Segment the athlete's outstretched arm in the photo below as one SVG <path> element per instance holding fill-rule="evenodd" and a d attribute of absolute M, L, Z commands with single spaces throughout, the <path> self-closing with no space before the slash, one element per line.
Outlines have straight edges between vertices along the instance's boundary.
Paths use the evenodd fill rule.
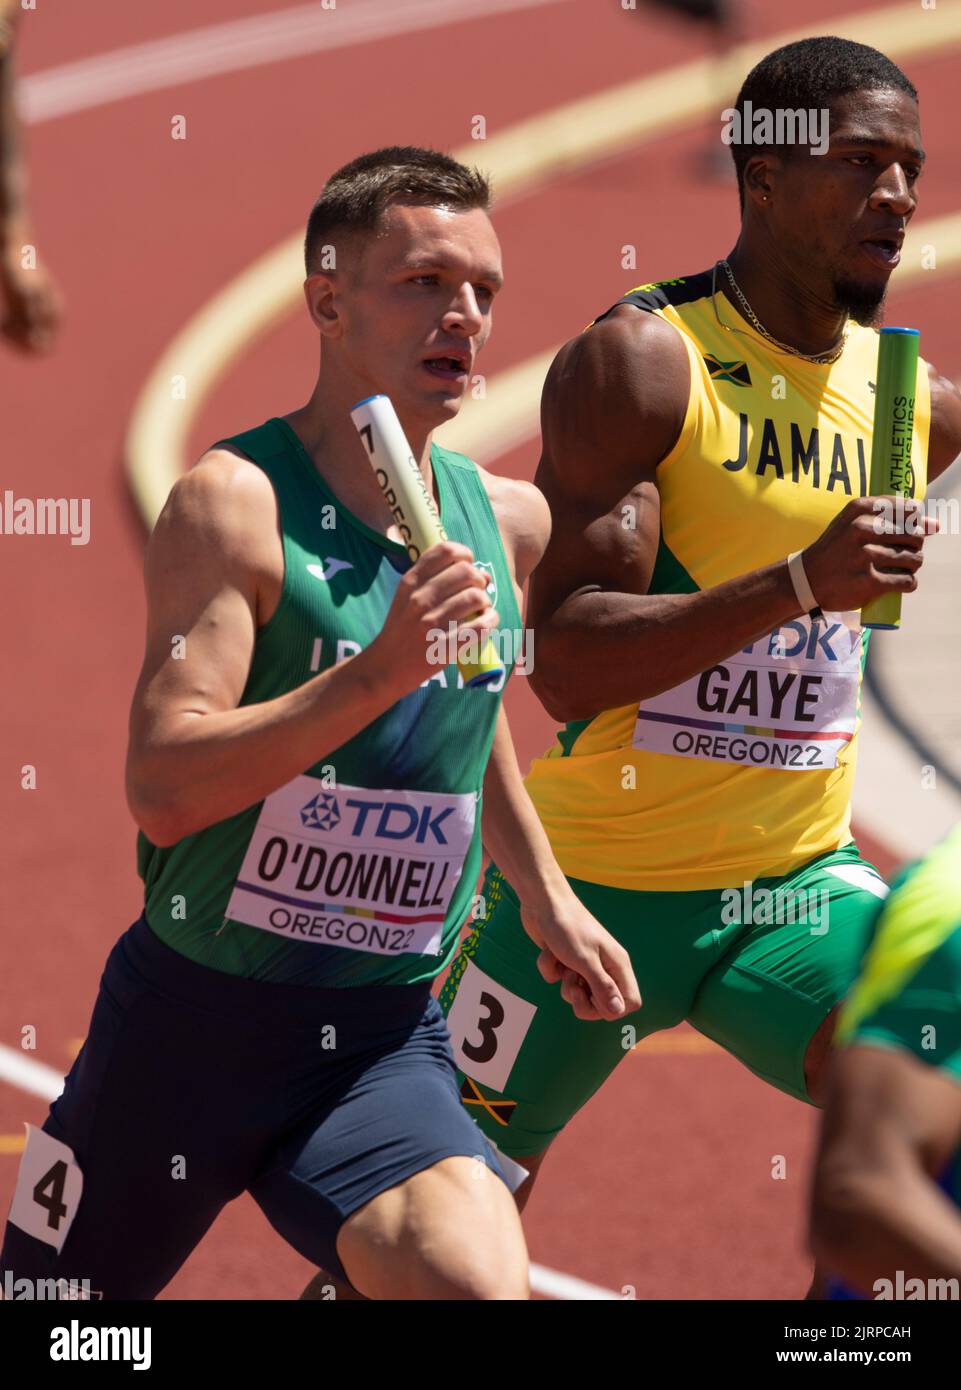
<path fill-rule="evenodd" d="M 787 558 L 715 587 L 688 595 L 648 594 L 660 536 L 657 469 L 680 435 L 688 400 L 690 371 L 685 347 L 672 324 L 625 305 L 562 348 L 547 377 L 542 404 L 543 453 L 536 479 L 552 510 L 553 530 L 549 547 L 531 582 L 530 614 L 535 633 L 535 662 L 530 681 L 547 711 L 559 721 L 578 719 L 661 693 L 755 641 L 801 612 L 788 572 Z M 906 535 L 885 546 L 873 527 L 876 515 L 872 499 L 854 499 L 803 556 L 812 591 L 823 608 L 836 612 L 856 608 L 879 593 L 915 589 L 923 537 Z"/>
<path fill-rule="evenodd" d="M 818 1264 L 869 1294 L 879 1278 L 894 1281 L 899 1269 L 906 1278 L 961 1280 L 961 1215 L 934 1181 L 961 1143 L 961 1085 L 905 1050 L 856 1043 L 836 1053 L 830 1069 L 820 1150 L 815 1174 L 811 1226 L 811 1244 Z"/>
<path fill-rule="evenodd" d="M 485 592 L 486 577 L 474 568 L 469 548 L 449 541 L 428 551 L 402 578 L 380 635 L 363 651 L 273 700 L 238 707 L 246 684 L 258 625 L 259 594 L 270 544 L 278 545 L 276 499 L 265 473 L 224 450 L 212 452 L 176 484 L 148 544 L 145 569 L 148 614 L 146 653 L 131 709 L 127 766 L 127 799 L 134 819 L 152 842 L 163 847 L 253 805 L 340 746 L 433 673 L 428 634 L 454 620 L 463 629 L 488 630 L 498 619 Z"/>

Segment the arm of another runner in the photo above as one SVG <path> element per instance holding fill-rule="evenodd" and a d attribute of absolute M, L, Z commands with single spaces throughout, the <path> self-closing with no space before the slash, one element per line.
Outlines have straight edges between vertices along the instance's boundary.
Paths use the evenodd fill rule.
<path fill-rule="evenodd" d="M 905 1279 L 961 1278 L 961 1214 L 934 1181 L 961 1144 L 961 1084 L 903 1049 L 856 1043 L 838 1051 L 831 1064 L 813 1196 L 811 1242 L 818 1264 L 868 1294 L 881 1278 L 894 1281 L 899 1270 Z"/>
<path fill-rule="evenodd" d="M 255 465 L 226 450 L 215 450 L 176 483 L 148 544 L 145 571 L 148 612 L 146 654 L 131 709 L 126 793 L 133 816 L 153 844 L 164 846 L 250 807 L 334 750 L 432 674 L 428 633 L 455 621 L 463 629 L 488 630 L 498 618 L 485 592 L 486 577 L 474 568 L 469 548 L 449 541 L 428 551 L 402 578 L 380 635 L 364 650 L 274 699 L 238 707 L 246 684 L 258 625 L 259 591 L 270 564 L 270 548 L 280 548 L 275 494 L 265 474 Z"/>
<path fill-rule="evenodd" d="M 690 594 L 648 594 L 660 536 L 657 467 L 679 437 L 687 406 L 690 370 L 684 345 L 675 327 L 652 315 L 625 305 L 563 347 L 549 371 L 542 402 L 543 455 L 536 478 L 555 519 L 550 545 L 531 583 L 530 610 L 538 652 L 531 683 L 548 712 L 559 721 L 575 720 L 653 696 L 676 685 L 753 642 L 801 612 L 784 559 L 720 585 Z M 803 556 L 809 582 L 821 606 L 832 612 L 858 608 L 876 594 L 915 589 L 923 535 L 900 535 L 883 545 L 875 529 L 877 514 L 873 499 L 853 499 Z"/>
<path fill-rule="evenodd" d="M 15 50 L 18 4 L 16 9 L 0 5 L 0 297 L 5 305 L 0 331 L 16 347 L 32 351 L 45 351 L 51 347 L 62 311 L 60 296 L 42 265 L 25 263 L 25 247 L 33 244 L 26 211 L 25 181 L 14 87 Z"/>
<path fill-rule="evenodd" d="M 929 482 L 938 477 L 950 466 L 961 453 L 961 391 L 955 382 L 940 375 L 930 363 L 928 372 L 931 394 L 931 419 L 927 474 Z"/>

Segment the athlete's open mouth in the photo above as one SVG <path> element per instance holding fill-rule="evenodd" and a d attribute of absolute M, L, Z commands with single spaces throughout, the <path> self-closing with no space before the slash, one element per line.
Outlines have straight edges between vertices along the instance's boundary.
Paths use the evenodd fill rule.
<path fill-rule="evenodd" d="M 893 268 L 898 265 L 903 237 L 893 235 L 889 237 L 882 236 L 866 239 L 861 242 L 861 247 L 874 262 L 887 268 Z"/>
<path fill-rule="evenodd" d="M 466 358 L 442 355 L 425 359 L 424 366 L 434 374 L 448 380 L 455 380 L 466 378 L 467 372 L 467 363 Z"/>

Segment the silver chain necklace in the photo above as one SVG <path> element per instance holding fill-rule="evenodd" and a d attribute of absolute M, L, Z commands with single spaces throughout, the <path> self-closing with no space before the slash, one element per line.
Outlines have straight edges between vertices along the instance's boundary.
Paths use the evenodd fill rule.
<path fill-rule="evenodd" d="M 775 338 L 761 323 L 736 281 L 728 261 L 724 259 L 715 265 L 714 278 L 712 285 L 712 300 L 716 290 L 716 277 L 717 265 L 723 267 L 733 290 L 744 312 L 747 319 L 759 334 L 773 345 L 785 352 L 818 365 L 828 365 L 837 361 L 843 353 L 846 340 L 846 330 L 839 347 L 830 352 L 819 354 L 808 354 Z M 733 331 L 728 325 L 721 325 Z"/>

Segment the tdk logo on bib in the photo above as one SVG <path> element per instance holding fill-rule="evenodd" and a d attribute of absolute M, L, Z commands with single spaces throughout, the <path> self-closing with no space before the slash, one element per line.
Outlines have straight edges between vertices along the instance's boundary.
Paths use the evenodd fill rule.
<path fill-rule="evenodd" d="M 341 819 L 341 813 L 335 796 L 330 793 L 321 793 L 311 799 L 301 810 L 301 821 L 308 828 L 323 830 L 330 830 L 336 827 Z"/>
<path fill-rule="evenodd" d="M 841 622 L 825 623 L 825 629 L 821 632 L 821 622 L 815 619 L 802 622 L 798 620 L 787 622 L 771 634 L 768 643 L 767 654 L 791 658 L 803 656 L 806 661 L 815 661 L 823 655 L 824 660 L 831 662 L 843 661 L 856 648 L 860 649 L 861 633 L 848 628 Z M 753 652 L 755 643 L 743 649 L 745 653 Z M 838 634 L 843 634 L 836 645 L 834 640 Z M 783 636 L 789 632 L 790 638 Z"/>
<path fill-rule="evenodd" d="M 422 844 L 430 838 L 442 845 L 449 844 L 441 825 L 453 812 L 453 807 L 449 805 L 438 811 L 429 804 L 419 807 L 401 801 L 362 800 L 354 798 L 345 800 L 345 807 L 354 814 L 352 819 L 348 816 L 346 831 L 353 837 L 369 836 L 392 841 L 414 839 L 415 843 Z M 342 817 L 336 797 L 329 793 L 322 793 L 312 798 L 301 810 L 301 821 L 307 828 L 328 831 L 340 825 Z"/>
<path fill-rule="evenodd" d="M 418 809 L 406 802 L 348 800 L 346 805 L 356 810 L 356 818 L 351 832 L 352 836 L 373 835 L 374 839 L 401 840 L 414 839 L 415 843 L 422 844 L 429 839 L 446 846 L 448 841 L 441 827 L 443 821 L 453 814 L 453 807 L 449 805 L 438 811 L 428 803 Z"/>

